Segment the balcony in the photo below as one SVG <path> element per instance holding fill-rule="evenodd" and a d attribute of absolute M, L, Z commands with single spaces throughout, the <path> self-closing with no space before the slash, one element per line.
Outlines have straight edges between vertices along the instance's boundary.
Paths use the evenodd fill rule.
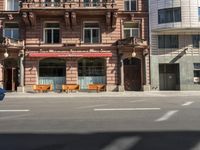
<path fill-rule="evenodd" d="M 104 2 L 88 2 L 73 0 L 75 1 L 70 0 L 65 2 L 62 1 L 58 2 L 36 2 L 32 0 L 28 1 L 27 0 L 21 3 L 21 9 L 86 9 L 84 8 L 88 9 L 92 8 L 99 9 L 113 9 L 115 7 L 116 3 L 111 0 Z"/>
<path fill-rule="evenodd" d="M 3 37 L 2 39 L 1 37 L 0 44 L 2 47 L 13 48 L 22 48 L 24 45 L 24 41 L 22 40 L 18 40 L 5 37 Z"/>
<path fill-rule="evenodd" d="M 133 37 L 129 37 L 129 38 L 119 40 L 117 43 L 117 45 L 122 46 L 131 46 L 135 48 L 147 48 L 148 46 L 148 44 L 146 40 L 138 38 Z"/>

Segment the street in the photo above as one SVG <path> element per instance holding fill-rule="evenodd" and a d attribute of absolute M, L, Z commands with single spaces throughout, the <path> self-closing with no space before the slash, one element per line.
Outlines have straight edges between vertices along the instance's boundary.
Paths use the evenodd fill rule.
<path fill-rule="evenodd" d="M 160 97 L 155 97 L 93 97 L 89 98 L 85 97 L 81 98 L 80 97 L 58 98 L 53 97 L 51 98 L 5 98 L 5 100 L 0 102 L 0 149 L 3 150 L 86 150 L 170 150 L 200 150 L 200 114 L 199 116 L 200 102 L 199 97 L 195 96 L 167 97 Z"/>

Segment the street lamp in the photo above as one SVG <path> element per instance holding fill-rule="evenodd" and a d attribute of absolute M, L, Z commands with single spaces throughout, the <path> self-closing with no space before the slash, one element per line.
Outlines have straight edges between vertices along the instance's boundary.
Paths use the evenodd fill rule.
<path fill-rule="evenodd" d="M 7 51 L 7 49 L 5 49 L 4 57 L 7 58 L 9 55 Z"/>
<path fill-rule="evenodd" d="M 135 49 L 134 47 L 132 54 L 131 53 L 132 57 L 136 57 L 136 54 Z"/>

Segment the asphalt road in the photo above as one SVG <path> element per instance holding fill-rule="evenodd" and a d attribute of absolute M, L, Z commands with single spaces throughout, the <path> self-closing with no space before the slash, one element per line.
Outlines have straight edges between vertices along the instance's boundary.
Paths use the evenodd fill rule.
<path fill-rule="evenodd" d="M 153 97 L 115 98 L 99 98 L 95 97 L 91 98 L 5 98 L 5 100 L 0 102 L 0 150 L 86 150 L 200 150 L 200 97 L 183 96 L 185 97 Z"/>

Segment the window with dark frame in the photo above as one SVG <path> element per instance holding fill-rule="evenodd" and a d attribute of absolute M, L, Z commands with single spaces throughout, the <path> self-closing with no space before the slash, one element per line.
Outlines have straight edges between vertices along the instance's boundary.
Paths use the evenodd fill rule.
<path fill-rule="evenodd" d="M 158 48 L 178 48 L 179 46 L 178 35 L 158 35 Z"/>
<path fill-rule="evenodd" d="M 192 35 L 193 48 L 199 48 L 200 36 L 200 35 Z"/>
<path fill-rule="evenodd" d="M 44 34 L 45 43 L 52 44 L 61 42 L 60 41 L 60 30 L 59 23 L 45 23 Z"/>
<path fill-rule="evenodd" d="M 99 23 L 84 23 L 84 30 L 83 28 L 84 32 L 83 30 L 84 34 L 83 32 L 84 36 L 83 34 L 84 39 L 84 43 L 92 44 L 99 43 L 100 43 L 100 30 Z"/>
<path fill-rule="evenodd" d="M 162 9 L 158 10 L 158 24 L 166 23 L 177 22 L 181 22 L 181 7 L 176 7 L 174 8 L 170 8 Z"/>
<path fill-rule="evenodd" d="M 137 1 L 135 0 L 124 0 L 124 10 L 127 11 L 136 11 L 137 9 Z"/>
<path fill-rule="evenodd" d="M 4 25 L 3 32 L 3 36 L 9 38 L 17 40 L 19 39 L 19 27 L 18 23 L 5 23 Z"/>

